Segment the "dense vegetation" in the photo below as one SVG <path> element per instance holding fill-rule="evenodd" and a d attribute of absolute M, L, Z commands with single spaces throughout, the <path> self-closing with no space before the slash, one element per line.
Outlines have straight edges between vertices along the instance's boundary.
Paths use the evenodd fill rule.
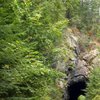
<path fill-rule="evenodd" d="M 38 0 L 40 1 L 34 0 L 36 1 L 26 0 L 28 1 L 21 0 L 23 1 L 17 0 L 1 0 L 0 3 L 1 4 L 0 11 L 0 41 L 0 93 L 0 97 L 9 100 L 13 99 L 24 100 L 25 98 L 35 100 L 46 100 L 50 99 L 48 95 L 53 95 L 49 92 L 55 93 L 55 89 L 53 89 L 56 78 L 57 78 L 64 75 L 50 68 L 51 64 L 54 54 L 53 50 L 55 49 L 56 45 L 56 44 L 60 42 L 61 35 L 61 31 L 64 27 L 65 23 L 67 22 L 64 18 L 63 13 L 64 9 L 63 5 L 61 1 L 57 2 L 56 0 L 51 2 L 52 1 L 46 1 Z"/>
<path fill-rule="evenodd" d="M 98 11 L 99 4 L 100 4 L 99 0 L 92 0 L 89 4 L 89 1 L 85 2 L 83 2 L 79 0 L 0 0 L 0 100 L 59 100 L 61 96 L 62 96 L 61 91 L 56 85 L 56 79 L 57 79 L 64 76 L 64 74 L 52 68 L 52 64 L 54 61 L 54 57 L 62 52 L 62 49 L 59 50 L 58 47 L 62 41 L 62 33 L 64 29 L 65 28 L 69 26 L 75 26 L 86 33 L 86 32 L 91 31 L 97 34 L 94 35 L 100 36 L 99 35 L 99 25 L 98 21 L 100 21 L 99 16 L 100 18 L 100 11 Z M 91 79 L 90 83 L 92 81 L 92 77 Z M 89 85 L 90 87 L 91 89 L 91 85 Z M 92 95 L 90 94 L 88 93 L 88 95 Z M 90 98 L 92 97 L 87 96 Z M 94 11 L 96 10 L 97 12 Z"/>
<path fill-rule="evenodd" d="M 87 87 L 87 94 L 86 97 L 87 95 L 87 100 L 99 100 L 100 98 L 100 78 L 99 80 L 100 76 L 100 68 L 95 68 L 92 72 L 90 76 L 90 80 Z"/>

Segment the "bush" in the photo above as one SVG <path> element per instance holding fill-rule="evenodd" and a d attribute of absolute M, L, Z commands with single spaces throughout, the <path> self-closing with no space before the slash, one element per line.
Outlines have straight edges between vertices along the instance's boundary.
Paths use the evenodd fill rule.
<path fill-rule="evenodd" d="M 89 81 L 86 91 L 87 92 L 86 95 L 87 100 L 93 100 L 91 99 L 95 100 L 96 98 L 99 98 L 97 99 L 96 100 L 98 100 L 100 99 L 99 94 L 100 96 L 100 68 L 98 67 L 99 68 L 95 68 L 90 75 Z"/>

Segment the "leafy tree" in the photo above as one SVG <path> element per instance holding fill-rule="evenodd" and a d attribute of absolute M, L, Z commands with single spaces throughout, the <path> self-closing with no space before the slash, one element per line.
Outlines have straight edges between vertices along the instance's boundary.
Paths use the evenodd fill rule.
<path fill-rule="evenodd" d="M 66 17 L 68 18 L 70 22 L 70 26 L 75 26 L 80 29 L 83 30 L 85 30 L 85 32 L 88 31 L 88 32 L 90 31 L 94 33 L 96 36 L 96 33 L 100 34 L 99 33 L 100 28 L 99 30 L 100 23 L 99 25 L 100 19 L 100 9 L 99 11 L 100 7 L 99 8 L 100 3 L 99 0 L 65 0 L 66 13 Z"/>
<path fill-rule="evenodd" d="M 58 78 L 63 76 L 64 75 L 60 72 L 51 69 L 51 64 L 53 56 L 53 50 L 58 44 L 61 40 L 62 30 L 65 26 L 67 22 L 67 21 L 64 17 L 64 13 L 65 9 L 62 1 L 60 0 L 52 0 L 52 2 L 47 0 L 17 0 L 1 0 L 0 3 L 0 29 L 1 27 L 0 34 L 0 85 L 0 98 L 6 100 L 26 100 L 24 99 L 31 100 L 43 100 L 52 99 L 54 95 L 51 95 L 51 92 L 54 93 L 56 92 L 57 88 L 55 84 L 55 80 Z"/>

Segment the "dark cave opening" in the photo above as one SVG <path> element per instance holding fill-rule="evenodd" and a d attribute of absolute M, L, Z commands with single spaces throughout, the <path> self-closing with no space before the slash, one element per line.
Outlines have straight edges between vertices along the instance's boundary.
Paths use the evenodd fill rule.
<path fill-rule="evenodd" d="M 82 80 L 75 83 L 72 83 L 72 84 L 68 86 L 68 91 L 69 99 L 67 100 L 78 100 L 78 97 L 81 95 L 85 95 L 85 91 L 84 90 L 86 87 L 86 81 L 83 80 L 82 82 Z"/>

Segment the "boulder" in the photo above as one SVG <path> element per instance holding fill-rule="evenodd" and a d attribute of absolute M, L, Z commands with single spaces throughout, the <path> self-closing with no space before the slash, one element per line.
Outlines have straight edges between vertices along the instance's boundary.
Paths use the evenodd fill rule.
<path fill-rule="evenodd" d="M 98 56 L 99 52 L 98 49 L 94 49 L 96 50 L 92 50 L 84 55 L 83 58 L 84 60 L 90 63 L 90 61 L 91 63 L 93 59 L 97 56 Z"/>
<path fill-rule="evenodd" d="M 73 35 L 70 35 L 69 37 L 68 35 L 67 42 L 69 46 L 70 47 L 74 49 L 76 46 L 77 48 L 78 38 Z"/>
<path fill-rule="evenodd" d="M 97 65 L 99 65 L 100 63 L 100 57 L 97 56 L 97 57 L 93 59 L 92 64 Z"/>

